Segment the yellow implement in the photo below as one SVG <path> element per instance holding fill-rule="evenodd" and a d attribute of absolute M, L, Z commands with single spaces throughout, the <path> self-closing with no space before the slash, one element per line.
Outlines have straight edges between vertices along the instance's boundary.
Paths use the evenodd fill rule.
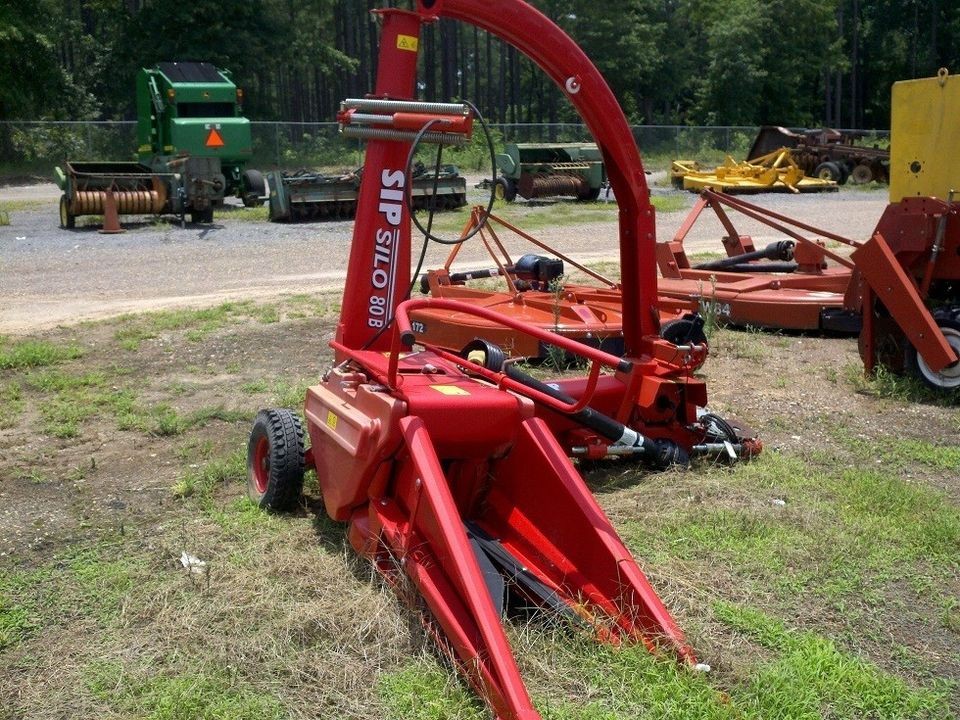
<path fill-rule="evenodd" d="M 936 77 L 897 82 L 892 86 L 891 136 L 898 140 L 891 147 L 889 200 L 894 203 L 908 197 L 935 197 L 946 200 L 952 190 L 960 190 L 960 162 L 960 135 L 956 131 L 956 119 L 960 114 L 960 78 L 950 75 L 946 69 L 941 69 Z"/>
<path fill-rule="evenodd" d="M 793 159 L 789 148 L 782 148 L 749 161 L 738 162 L 728 155 L 723 165 L 710 170 L 703 169 L 696 161 L 680 160 L 672 162 L 671 179 L 675 187 L 697 192 L 707 189 L 728 193 L 789 191 L 794 193 L 805 192 L 836 191 L 838 187 L 835 181 L 808 177 Z"/>

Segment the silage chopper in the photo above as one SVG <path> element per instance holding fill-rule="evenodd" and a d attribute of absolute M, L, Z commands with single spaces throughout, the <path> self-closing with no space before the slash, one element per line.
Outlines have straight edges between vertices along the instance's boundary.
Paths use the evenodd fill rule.
<path fill-rule="evenodd" d="M 311 447 L 305 451 L 300 419 L 288 410 L 264 410 L 257 416 L 248 446 L 249 486 L 252 497 L 264 508 L 287 509 L 298 503 L 305 467 L 315 468 L 327 514 L 348 525 L 349 542 L 423 615 L 428 630 L 500 720 L 534 720 L 541 717 L 531 702 L 500 620 L 509 607 L 539 608 L 591 629 L 600 641 L 639 642 L 697 669 L 694 651 L 587 488 L 570 456 L 633 455 L 658 468 L 694 455 L 738 454 L 744 444 L 725 420 L 704 411 L 707 387 L 690 370 L 695 348 L 682 348 L 658 336 L 654 217 L 641 159 L 628 124 L 610 89 L 584 53 L 551 21 L 521 0 L 418 0 L 415 11 L 376 10 L 382 24 L 376 88 L 370 96 L 345 101 L 338 117 L 344 135 L 368 140 L 363 177 L 377 180 L 361 186 L 341 316 L 334 341 L 335 364 L 307 392 L 304 411 Z M 418 142 L 456 143 L 471 134 L 475 112 L 468 104 L 414 101 L 420 26 L 442 17 L 468 22 L 509 42 L 538 65 L 564 90 L 598 143 L 620 206 L 619 245 L 622 268 L 623 357 L 615 356 L 519 320 L 447 299 L 406 299 L 411 291 L 410 164 Z M 458 353 L 417 342 L 410 316 L 421 308 L 445 309 L 491 320 L 587 361 L 587 376 L 546 383 L 527 376 L 490 341 L 477 337 Z"/>

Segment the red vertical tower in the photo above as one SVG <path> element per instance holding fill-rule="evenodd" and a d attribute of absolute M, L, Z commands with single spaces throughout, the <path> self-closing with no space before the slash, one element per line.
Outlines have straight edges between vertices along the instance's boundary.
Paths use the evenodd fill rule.
<path fill-rule="evenodd" d="M 352 349 L 389 349 L 390 333 L 380 331 L 392 320 L 393 310 L 406 294 L 410 280 L 410 229 L 409 214 L 404 200 L 405 166 L 410 144 L 404 141 L 373 139 L 367 142 L 363 178 L 358 200 L 355 225 L 336 341 Z M 415 13 L 393 9 L 377 11 L 383 20 L 376 86 L 373 98 L 410 101 L 414 97 L 421 17 Z"/>

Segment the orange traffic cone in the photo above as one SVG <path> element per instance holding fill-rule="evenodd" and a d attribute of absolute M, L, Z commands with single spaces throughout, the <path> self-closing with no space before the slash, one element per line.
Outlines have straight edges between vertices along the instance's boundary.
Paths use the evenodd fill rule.
<path fill-rule="evenodd" d="M 126 232 L 120 225 L 116 200 L 112 188 L 108 188 L 105 192 L 104 197 L 104 219 L 102 227 L 99 232 L 103 234 L 113 234 Z"/>

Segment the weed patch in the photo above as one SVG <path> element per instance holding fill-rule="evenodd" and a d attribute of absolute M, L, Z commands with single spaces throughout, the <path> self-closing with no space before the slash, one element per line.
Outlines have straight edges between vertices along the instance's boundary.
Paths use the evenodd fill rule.
<path fill-rule="evenodd" d="M 61 345 L 46 341 L 28 339 L 13 344 L 9 347 L 0 347 L 0 369 L 14 369 L 44 367 L 83 357 L 83 350 L 75 344 Z"/>
<path fill-rule="evenodd" d="M 650 199 L 651 203 L 656 210 L 661 213 L 668 213 L 684 211 L 691 207 L 690 199 L 691 195 L 672 193 L 664 195 L 652 195 Z"/>
<path fill-rule="evenodd" d="M 17 423 L 25 407 L 22 390 L 20 384 L 16 382 L 0 385 L 0 430 L 14 427 Z"/>
<path fill-rule="evenodd" d="M 247 472 L 246 462 L 247 458 L 246 448 L 240 448 L 228 457 L 214 459 L 200 468 L 186 473 L 176 484 L 173 489 L 175 496 L 183 498 L 189 497 L 194 498 L 202 505 L 209 505 L 217 487 L 234 483 L 246 482 Z"/>
<path fill-rule="evenodd" d="M 73 551 L 60 556 L 37 569 L 28 571 L 10 571 L 0 574 L 0 649 L 20 643 L 41 629 L 64 624 L 74 618 L 92 620 L 104 626 L 112 624 L 121 616 L 124 604 L 136 583 L 142 587 L 147 581 L 142 561 L 120 552 L 115 544 L 104 542 L 95 547 Z"/>
<path fill-rule="evenodd" d="M 912 689 L 902 681 L 855 657 L 841 651 L 828 639 L 809 632 L 792 632 L 781 623 L 756 610 L 718 602 L 714 608 L 717 617 L 725 624 L 764 646 L 779 652 L 777 660 L 759 666 L 748 682 L 734 696 L 736 700 L 755 711 L 757 717 L 821 718 L 825 716 L 898 720 L 904 718 L 946 718 L 948 688 L 943 686 L 933 689 Z"/>
<path fill-rule="evenodd" d="M 391 720 L 483 720 L 486 715 L 476 698 L 472 697 L 468 690 L 454 680 L 450 674 L 441 670 L 436 664 L 425 659 L 389 673 L 382 674 L 377 680 L 376 693 L 389 711 L 387 717 Z"/>
<path fill-rule="evenodd" d="M 212 308 L 198 309 L 181 309 L 125 316 L 119 320 L 120 326 L 113 335 L 123 349 L 133 351 L 137 350 L 142 342 L 156 338 L 166 332 L 184 331 L 186 338 L 192 342 L 199 342 L 211 333 L 222 328 L 241 317 L 246 317 L 258 312 L 257 306 L 251 302 L 228 302 Z"/>
<path fill-rule="evenodd" d="M 873 374 L 868 376 L 864 372 L 863 365 L 852 364 L 846 365 L 846 376 L 851 385 L 859 392 L 877 397 L 894 399 L 908 403 L 918 402 L 939 405 L 960 405 L 960 390 L 934 391 L 913 374 L 899 375 L 881 365 L 875 368 Z"/>
<path fill-rule="evenodd" d="M 288 716 L 275 697 L 260 693 L 246 683 L 232 676 L 228 670 L 214 667 L 197 668 L 189 674 L 168 675 L 164 674 L 142 675 L 124 671 L 122 664 L 114 662 L 97 662 L 88 666 L 84 672 L 87 690 L 117 712 L 130 717 L 140 717 L 146 720 L 280 720 Z"/>

